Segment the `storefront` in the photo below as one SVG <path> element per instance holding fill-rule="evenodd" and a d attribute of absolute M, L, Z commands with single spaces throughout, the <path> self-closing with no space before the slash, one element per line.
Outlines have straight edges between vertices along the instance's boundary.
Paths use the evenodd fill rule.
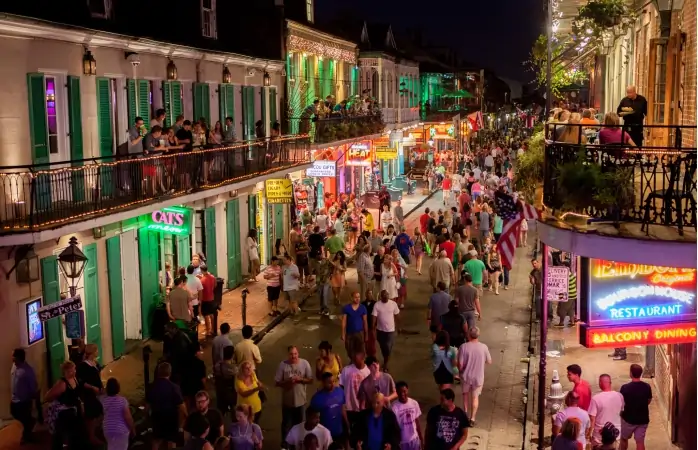
<path fill-rule="evenodd" d="M 653 374 L 658 398 L 669 418 L 671 427 L 675 427 L 680 380 L 677 376 L 681 359 L 675 356 L 683 354 L 684 366 L 690 366 L 697 338 L 696 323 L 696 270 L 625 263 L 589 258 L 581 258 L 580 265 L 581 320 L 586 323 L 580 327 L 580 343 L 587 348 L 624 348 L 643 345 L 645 359 L 644 364 L 649 375 Z"/>
<path fill-rule="evenodd" d="M 330 204 L 334 202 L 342 191 L 342 180 L 337 178 L 337 174 L 343 172 L 341 165 L 343 161 L 341 148 L 330 148 L 317 151 L 314 156 L 313 166 L 305 171 L 305 177 L 313 179 L 309 181 L 301 180 L 307 186 L 312 185 L 313 192 L 308 194 L 311 199 L 316 198 L 312 209 L 317 209 L 324 208 L 326 204 Z"/>
<path fill-rule="evenodd" d="M 380 164 L 381 170 L 381 178 L 383 183 L 386 184 L 394 180 L 399 174 L 397 166 L 398 154 L 396 146 L 384 145 L 374 145 L 374 152 L 376 160 Z"/>
<path fill-rule="evenodd" d="M 346 146 L 343 157 L 345 170 L 340 173 L 340 191 L 347 193 L 353 193 L 358 197 L 362 195 L 367 191 L 377 189 L 376 174 L 374 173 L 373 156 L 373 147 L 371 141 L 363 141 Z M 344 173 L 344 180 L 341 179 L 341 173 Z"/>
<path fill-rule="evenodd" d="M 280 178 L 276 179 L 268 179 L 263 183 L 264 187 L 263 191 L 257 192 L 257 200 L 263 192 L 262 202 L 265 210 L 258 214 L 258 224 L 261 224 L 263 228 L 263 235 L 259 238 L 260 246 L 260 258 L 263 265 L 270 264 L 271 257 L 277 254 L 277 248 L 282 244 L 287 245 L 286 238 L 289 232 L 288 225 L 290 222 L 290 213 L 289 208 L 293 201 L 294 194 L 292 178 Z M 264 248 L 261 248 L 261 242 L 264 242 Z"/>

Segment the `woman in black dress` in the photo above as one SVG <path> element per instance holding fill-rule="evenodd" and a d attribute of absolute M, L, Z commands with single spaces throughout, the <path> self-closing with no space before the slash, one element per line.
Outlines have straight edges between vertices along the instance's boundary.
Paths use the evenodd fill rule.
<path fill-rule="evenodd" d="M 97 396 L 97 395 L 103 391 L 103 385 L 101 377 L 101 367 L 97 361 L 98 353 L 98 347 L 94 344 L 89 344 L 85 346 L 85 353 L 83 362 L 77 365 L 77 377 L 81 383 L 85 383 L 98 389 L 97 393 L 90 389 L 83 389 L 81 396 L 84 407 L 84 415 L 89 439 L 91 444 L 100 445 L 104 443 L 97 436 L 96 432 L 99 420 L 103 412 L 102 405 Z"/>

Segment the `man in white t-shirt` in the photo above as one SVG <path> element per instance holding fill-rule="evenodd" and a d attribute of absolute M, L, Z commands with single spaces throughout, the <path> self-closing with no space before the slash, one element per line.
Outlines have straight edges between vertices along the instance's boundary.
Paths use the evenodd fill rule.
<path fill-rule="evenodd" d="M 283 258 L 284 264 L 282 269 L 283 287 L 282 285 L 283 295 L 292 314 L 295 314 L 301 310 L 298 304 L 299 300 L 300 274 L 298 267 L 293 261 L 290 255 L 286 254 Z"/>
<path fill-rule="evenodd" d="M 620 414 L 624 407 L 624 399 L 621 393 L 612 390 L 611 376 L 607 374 L 602 374 L 599 378 L 599 386 L 602 391 L 592 397 L 588 412 L 591 421 L 592 435 L 592 446 L 601 445 L 601 431 L 607 422 L 611 422 L 619 431 L 621 427 L 621 419 Z"/>
<path fill-rule="evenodd" d="M 190 294 L 192 309 L 193 309 L 194 317 L 202 323 L 203 323 L 203 318 L 199 318 L 199 295 L 203 290 L 203 286 L 199 278 L 195 275 L 195 271 L 196 267 L 193 265 L 189 265 L 187 268 L 187 278 L 186 287 Z"/>
<path fill-rule="evenodd" d="M 577 418 L 581 423 L 579 434 L 577 437 L 577 441 L 582 444 L 583 448 L 586 448 L 586 436 L 590 426 L 590 419 L 588 413 L 578 406 L 579 398 L 578 394 L 573 391 L 569 391 L 565 398 L 565 403 L 566 407 L 553 416 L 552 436 L 555 437 L 559 434 L 562 426 L 565 421 L 570 418 Z"/>
<path fill-rule="evenodd" d="M 362 352 L 356 352 L 352 357 L 353 364 L 348 365 L 343 368 L 339 376 L 339 384 L 343 389 L 345 393 L 345 405 L 348 419 L 351 429 L 355 429 L 361 410 L 361 405 L 358 396 L 362 381 L 370 375 L 370 369 L 365 363 L 365 354 Z"/>
<path fill-rule="evenodd" d="M 319 233 L 325 237 L 326 232 L 329 225 L 329 218 L 326 214 L 324 209 L 322 209 L 316 217 L 315 219 L 315 223 L 319 228 Z"/>
<path fill-rule="evenodd" d="M 424 447 L 424 439 L 419 421 L 421 414 L 421 410 L 418 402 L 408 396 L 408 386 L 406 382 L 400 380 L 396 385 L 398 400 L 391 405 L 391 408 L 396 417 L 401 429 L 401 450 L 418 450 Z"/>
<path fill-rule="evenodd" d="M 320 419 L 320 412 L 309 406 L 305 411 L 306 418 L 305 422 L 292 427 L 285 439 L 291 450 L 306 450 L 304 442 L 307 435 L 312 434 L 317 438 L 319 450 L 327 450 L 332 442 L 331 432 L 325 427 L 319 423 Z"/>
<path fill-rule="evenodd" d="M 373 322 L 374 329 L 376 336 L 376 340 L 380 348 L 384 361 L 383 365 L 384 371 L 388 372 L 388 364 L 397 332 L 396 319 L 400 312 L 399 307 L 396 302 L 390 299 L 387 291 L 383 290 L 380 294 L 380 301 L 375 304 L 372 315 L 376 318 Z"/>

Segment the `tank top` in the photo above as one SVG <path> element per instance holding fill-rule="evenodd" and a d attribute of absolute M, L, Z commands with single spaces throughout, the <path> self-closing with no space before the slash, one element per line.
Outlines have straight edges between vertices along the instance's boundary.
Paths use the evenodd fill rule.
<path fill-rule="evenodd" d="M 76 378 L 76 386 L 74 387 L 71 386 L 67 379 L 61 378 L 66 386 L 65 391 L 59 396 L 58 401 L 63 405 L 71 407 L 81 407 L 80 393 L 82 386 L 80 382 Z"/>
<path fill-rule="evenodd" d="M 323 372 L 328 372 L 332 374 L 332 378 L 335 385 L 338 385 L 339 381 L 340 366 L 338 360 L 338 354 L 333 354 L 331 358 L 329 363 L 324 365 Z M 319 388 L 322 389 L 322 381 L 319 381 L 318 384 Z"/>

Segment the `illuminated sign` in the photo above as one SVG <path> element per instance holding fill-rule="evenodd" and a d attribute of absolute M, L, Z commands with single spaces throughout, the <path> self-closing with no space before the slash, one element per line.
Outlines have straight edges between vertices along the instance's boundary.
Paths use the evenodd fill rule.
<path fill-rule="evenodd" d="M 191 210 L 187 208 L 169 207 L 154 211 L 150 215 L 146 216 L 146 228 L 150 230 L 168 233 L 175 235 L 187 235 L 191 234 Z"/>
<path fill-rule="evenodd" d="M 624 347 L 636 345 L 652 345 L 689 343 L 696 342 L 697 331 L 695 323 L 673 323 L 610 327 L 590 327 L 586 325 L 581 325 L 580 336 L 581 344 L 587 348 Z"/>
<path fill-rule="evenodd" d="M 371 144 L 370 142 L 362 142 L 360 143 L 352 144 L 346 152 L 346 165 L 351 166 L 365 166 L 370 167 L 372 163 Z"/>
<path fill-rule="evenodd" d="M 589 258 L 587 290 L 588 305 L 584 308 L 588 315 L 582 319 L 591 326 L 639 324 L 692 321 L 696 321 L 696 287 L 695 270 L 613 262 Z"/>
<path fill-rule="evenodd" d="M 395 160 L 398 156 L 396 147 L 380 146 L 382 147 L 375 147 L 375 155 L 376 159 L 383 160 Z"/>
<path fill-rule="evenodd" d="M 43 323 L 39 315 L 39 309 L 41 309 L 42 298 L 38 298 L 25 304 L 27 337 L 27 345 L 31 345 L 43 339 L 44 339 L 44 330 Z"/>
<path fill-rule="evenodd" d="M 259 190 L 256 195 L 257 198 L 256 203 L 256 213 L 255 222 L 258 235 L 258 246 L 260 261 L 264 262 L 267 261 L 266 256 L 266 247 L 265 243 L 266 239 L 266 228 L 264 224 L 264 213 L 265 209 L 263 191 Z"/>
<path fill-rule="evenodd" d="M 293 197 L 293 187 L 291 179 L 269 179 L 265 181 L 265 192 L 268 204 L 288 204 L 292 203 Z"/>
<path fill-rule="evenodd" d="M 336 177 L 336 161 L 330 160 L 317 160 L 313 162 L 313 166 L 306 170 L 306 175 L 312 177 Z"/>

